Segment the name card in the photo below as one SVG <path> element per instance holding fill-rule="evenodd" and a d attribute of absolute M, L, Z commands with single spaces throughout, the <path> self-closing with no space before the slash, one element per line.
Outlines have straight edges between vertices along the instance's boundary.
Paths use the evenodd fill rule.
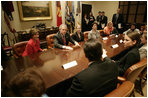
<path fill-rule="evenodd" d="M 117 44 L 114 45 L 112 45 L 112 48 L 116 48 L 120 46 Z"/>
<path fill-rule="evenodd" d="M 63 65 L 63 68 L 66 69 L 73 67 L 77 65 L 77 62 L 75 61 L 71 61 L 73 62 L 70 62 L 66 64 Z"/>
<path fill-rule="evenodd" d="M 107 37 L 103 37 L 103 40 L 107 40 L 108 38 Z"/>

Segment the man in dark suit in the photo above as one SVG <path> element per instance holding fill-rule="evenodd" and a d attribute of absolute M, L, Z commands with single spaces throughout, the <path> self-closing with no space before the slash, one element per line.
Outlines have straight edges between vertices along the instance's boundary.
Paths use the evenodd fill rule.
<path fill-rule="evenodd" d="M 117 84 L 118 68 L 116 64 L 109 58 L 105 56 L 104 55 L 106 55 L 106 52 L 102 50 L 102 45 L 98 42 L 100 41 L 93 39 L 89 39 L 91 40 L 87 40 L 87 41 L 84 45 L 84 52 L 86 57 L 88 58 L 89 62 L 89 67 L 77 74 L 73 79 L 71 87 L 69 88 L 67 92 L 67 96 L 87 96 L 95 96 L 99 97 L 104 96 L 110 92 L 114 89 L 116 88 Z M 103 56 L 102 54 L 102 52 L 103 52 Z"/>
<path fill-rule="evenodd" d="M 105 16 L 105 12 L 103 10 L 102 12 L 102 20 L 101 24 L 105 24 L 104 27 L 107 26 L 107 16 Z M 102 29 L 103 29 L 103 28 L 102 27 Z"/>
<path fill-rule="evenodd" d="M 79 46 L 79 44 L 71 38 L 69 33 L 67 31 L 67 26 L 65 24 L 61 24 L 59 28 L 59 32 L 57 32 L 57 34 L 53 37 L 54 39 L 54 48 L 59 48 L 64 49 L 73 50 L 73 48 L 69 46 L 65 46 L 68 45 L 69 41 L 70 42 L 75 45 L 78 46 Z"/>
<path fill-rule="evenodd" d="M 114 28 L 115 26 L 116 28 L 120 34 L 121 32 L 122 34 L 122 30 L 124 23 L 123 15 L 121 14 L 120 13 L 120 9 L 117 9 L 117 13 L 113 15 L 112 20 Z"/>
<path fill-rule="evenodd" d="M 96 18 L 98 26 L 98 30 L 102 29 L 101 28 L 101 23 L 102 19 L 101 12 L 101 11 L 98 12 L 98 16 Z"/>

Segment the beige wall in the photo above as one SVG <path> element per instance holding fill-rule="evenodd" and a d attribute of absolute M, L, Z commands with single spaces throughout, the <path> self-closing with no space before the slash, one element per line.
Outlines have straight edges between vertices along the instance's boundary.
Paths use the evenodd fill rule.
<path fill-rule="evenodd" d="M 96 13 L 94 13 L 95 19 L 98 14 L 98 11 L 104 11 L 106 16 L 108 17 L 108 21 L 112 21 L 112 17 L 115 12 L 116 14 L 117 7 L 118 9 L 119 1 L 96 1 L 92 2 L 94 3 L 93 11 Z"/>
<path fill-rule="evenodd" d="M 97 17 L 98 13 L 98 11 L 104 11 L 106 16 L 108 17 L 108 21 L 112 21 L 112 17 L 115 12 L 116 14 L 117 7 L 118 9 L 119 1 L 92 1 L 90 2 L 86 1 L 82 1 L 81 4 L 88 4 L 92 5 L 92 11 L 95 18 Z"/>

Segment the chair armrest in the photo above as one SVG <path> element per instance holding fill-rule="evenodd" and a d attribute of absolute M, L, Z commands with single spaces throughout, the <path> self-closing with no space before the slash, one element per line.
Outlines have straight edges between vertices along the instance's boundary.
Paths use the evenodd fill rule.
<path fill-rule="evenodd" d="M 126 78 L 119 76 L 117 77 L 118 81 L 122 83 L 122 82 L 126 81 Z"/>
<path fill-rule="evenodd" d="M 126 81 L 124 82 L 117 88 L 108 94 L 103 97 L 125 97 L 129 96 L 132 92 L 134 88 L 134 83 L 133 83 L 129 81 Z"/>

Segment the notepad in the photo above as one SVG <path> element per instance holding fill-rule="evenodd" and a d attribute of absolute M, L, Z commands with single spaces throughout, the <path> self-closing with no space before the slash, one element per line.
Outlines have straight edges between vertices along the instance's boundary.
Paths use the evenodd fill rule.
<path fill-rule="evenodd" d="M 119 35 L 114 36 L 117 38 L 118 36 Z"/>
<path fill-rule="evenodd" d="M 63 65 L 63 68 L 66 69 L 73 67 L 77 65 L 77 62 L 76 61 L 72 61 L 72 62 L 67 63 Z"/>
<path fill-rule="evenodd" d="M 111 46 L 113 47 L 111 48 L 116 48 L 120 45 L 116 44 Z"/>
<path fill-rule="evenodd" d="M 107 37 L 103 37 L 103 40 L 107 40 L 108 38 Z"/>

